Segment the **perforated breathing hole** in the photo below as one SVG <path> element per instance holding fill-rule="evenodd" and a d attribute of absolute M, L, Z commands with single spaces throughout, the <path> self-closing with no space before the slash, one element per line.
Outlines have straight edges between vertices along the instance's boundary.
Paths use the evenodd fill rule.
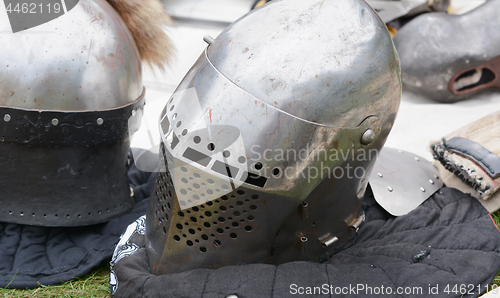
<path fill-rule="evenodd" d="M 186 247 L 197 247 L 198 250 L 203 253 L 211 249 L 216 249 L 223 246 L 225 241 L 236 240 L 241 236 L 241 233 L 247 233 L 253 230 L 251 221 L 255 220 L 255 216 L 248 213 L 257 209 L 257 206 L 252 202 L 259 199 L 259 194 L 249 194 L 240 189 L 212 201 L 177 212 L 173 218 L 175 223 L 172 227 L 176 230 L 170 232 L 163 230 L 164 234 L 169 234 L 172 239 L 180 244 L 184 243 Z M 213 245 L 209 245 L 207 241 L 212 241 Z"/>
<path fill-rule="evenodd" d="M 213 179 L 200 175 L 197 171 L 192 172 L 181 165 L 178 173 L 184 173 L 178 190 L 181 194 L 186 195 L 194 206 L 187 208 L 183 206 L 183 201 L 179 199 L 178 204 L 183 209 L 174 211 L 175 193 L 172 179 L 167 171 L 158 173 L 152 198 L 155 203 L 154 212 L 159 231 L 167 237 L 167 241 L 173 241 L 179 249 L 196 249 L 200 254 L 222 247 L 229 241 L 235 241 L 254 231 L 253 225 L 258 207 L 254 200 L 259 200 L 259 195 L 253 191 L 239 188 L 225 195 L 220 196 L 222 194 L 230 189 L 229 185 L 217 185 Z M 166 151 L 162 141 L 161 146 L 160 163 L 166 166 Z M 202 201 L 203 195 L 219 195 L 219 197 L 210 201 Z M 189 198 L 189 193 L 198 189 L 205 189 L 205 194 L 192 194 Z M 195 143 L 201 143 L 201 137 L 196 136 L 191 140 Z M 221 153 L 226 158 L 231 157 L 231 153 L 227 150 Z M 209 142 L 207 149 L 215 149 L 215 145 Z M 237 161 L 246 162 L 246 157 L 240 156 Z"/>
<path fill-rule="evenodd" d="M 173 183 L 168 171 L 163 172 L 159 172 L 156 178 L 155 185 L 153 190 L 152 201 L 156 202 L 155 211 L 154 211 L 156 219 L 158 220 L 159 228 L 163 231 L 164 235 L 168 233 L 169 221 L 172 217 L 173 195 L 174 191 L 173 187 Z M 165 164 L 165 149 L 163 143 L 161 145 L 160 163 Z M 177 237 L 173 240 L 179 241 L 181 238 Z"/>

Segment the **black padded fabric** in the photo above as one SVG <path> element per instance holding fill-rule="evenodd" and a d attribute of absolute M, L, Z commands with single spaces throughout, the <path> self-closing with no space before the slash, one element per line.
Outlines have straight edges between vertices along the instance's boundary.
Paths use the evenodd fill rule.
<path fill-rule="evenodd" d="M 130 185 L 133 188 L 136 202 L 134 209 L 129 213 L 121 217 L 102 224 L 83 227 L 63 228 L 52 228 L 4 223 L 0 223 L 0 287 L 16 288 L 20 289 L 37 287 L 41 285 L 55 285 L 89 273 L 104 261 L 110 259 L 120 236 L 129 224 L 133 222 L 140 216 L 146 212 L 149 195 L 153 185 L 155 176 L 150 173 L 138 170 L 133 162 L 128 173 Z"/>
<path fill-rule="evenodd" d="M 392 296 L 415 297 L 462 297 L 459 292 L 453 293 L 453 286 L 465 285 L 469 295 L 463 297 L 477 297 L 492 280 L 500 266 L 500 233 L 486 210 L 474 199 L 454 189 L 444 188 L 408 215 L 396 218 L 389 215 L 378 206 L 373 199 L 367 199 L 366 221 L 348 247 L 324 263 L 294 262 L 276 266 L 265 264 L 257 264 L 225 267 L 216 270 L 202 269 L 175 274 L 156 276 L 150 274 L 145 250 L 141 248 L 137 252 L 118 261 L 113 268 L 119 282 L 115 297 L 226 297 L 234 293 L 238 297 L 278 297 L 297 296 L 301 292 L 324 290 L 325 285 L 332 286 L 333 294 L 311 296 L 366 296 L 388 297 L 392 295 L 370 295 L 368 287 L 375 291 L 386 290 L 389 286 L 394 292 L 399 287 L 422 287 L 422 294 Z M 0 223 L 0 287 L 25 288 L 57 284 L 86 274 L 105 260 L 109 260 L 120 235 L 128 225 L 145 213 L 149 194 L 156 175 L 140 171 L 133 165 L 128 174 L 137 202 L 135 209 L 129 214 L 104 224 L 77 228 L 44 228 Z M 144 236 L 135 235 L 134 242 L 141 247 L 145 245 Z M 435 289 L 438 285 L 438 295 L 430 295 L 427 291 Z M 345 293 L 340 295 L 334 295 L 336 290 Z M 448 284 L 449 293 L 444 292 Z M 366 290 L 358 290 L 362 285 Z"/>
<path fill-rule="evenodd" d="M 475 199 L 455 189 L 444 187 L 415 210 L 404 216 L 393 217 L 380 208 L 372 198 L 367 199 L 366 221 L 348 247 L 323 263 L 293 262 L 280 265 L 256 264 L 224 267 L 216 270 L 200 269 L 180 273 L 157 276 L 150 274 L 144 244 L 144 236 L 136 234 L 130 239 L 141 248 L 134 253 L 117 261 L 113 268 L 117 281 L 117 289 L 114 296 L 122 298 L 127 297 L 235 297 L 241 298 L 254 297 L 293 297 L 309 294 L 314 297 L 476 297 L 486 290 L 500 267 L 500 233 L 489 214 Z"/>

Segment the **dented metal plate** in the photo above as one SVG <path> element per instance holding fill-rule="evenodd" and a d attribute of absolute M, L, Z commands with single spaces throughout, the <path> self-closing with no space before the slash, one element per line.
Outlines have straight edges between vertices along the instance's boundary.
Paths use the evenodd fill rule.
<path fill-rule="evenodd" d="M 500 1 L 487 1 L 486 3 L 463 15 L 434 14 L 424 14 L 412 20 L 402 27 L 394 37 L 394 43 L 399 53 L 403 73 L 402 78 L 406 90 L 414 93 L 423 95 L 436 101 L 448 103 L 455 102 L 469 98 L 473 95 L 490 89 L 498 91 L 500 84 L 497 79 L 500 75 L 500 61 L 496 58 L 500 56 L 500 20 L 497 15 L 500 8 Z"/>
<path fill-rule="evenodd" d="M 383 148 L 380 153 L 369 180 L 376 201 L 387 211 L 393 215 L 398 216 L 404 215 L 413 210 L 443 186 L 442 180 L 439 176 L 438 170 L 428 161 L 421 157 L 409 152 L 390 148 Z"/>
<path fill-rule="evenodd" d="M 450 4 L 450 0 L 365 0 L 378 14 L 383 21 L 387 23 L 401 17 L 408 17 L 427 12 L 446 12 Z"/>

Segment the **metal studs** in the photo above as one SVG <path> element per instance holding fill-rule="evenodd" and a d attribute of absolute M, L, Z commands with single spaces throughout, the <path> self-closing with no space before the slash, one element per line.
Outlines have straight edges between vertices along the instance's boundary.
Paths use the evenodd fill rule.
<path fill-rule="evenodd" d="M 421 160 L 417 157 L 413 158 L 417 161 Z"/>
<path fill-rule="evenodd" d="M 57 118 L 53 118 L 55 119 L 52 119 L 51 123 L 53 126 L 57 126 L 59 124 L 59 120 Z"/>
<path fill-rule="evenodd" d="M 208 45 L 212 45 L 213 41 L 214 43 L 214 38 L 210 37 L 212 36 L 206 35 L 203 38 L 203 39 Z"/>
<path fill-rule="evenodd" d="M 301 203 L 301 207 L 300 211 L 302 219 L 307 219 L 308 217 L 308 203 L 304 201 Z"/>
<path fill-rule="evenodd" d="M 225 298 L 238 298 L 238 296 L 234 294 L 230 295 Z"/>
<path fill-rule="evenodd" d="M 362 145 L 368 145 L 374 141 L 376 137 L 374 132 L 370 128 L 363 133 L 363 134 L 360 141 Z"/>
<path fill-rule="evenodd" d="M 434 182 L 431 178 L 429 181 L 430 184 L 434 184 Z"/>
<path fill-rule="evenodd" d="M 383 174 L 382 173 L 378 173 L 377 176 L 381 178 L 383 178 Z"/>
<path fill-rule="evenodd" d="M 98 125 L 102 125 L 103 123 L 103 119 L 102 118 L 98 118 L 96 122 L 97 122 Z"/>
<path fill-rule="evenodd" d="M 350 225 L 350 229 L 356 232 L 358 231 L 360 226 L 364 221 L 365 220 L 365 216 L 363 215 L 358 218 Z"/>
<path fill-rule="evenodd" d="M 425 192 L 426 191 L 425 188 L 421 187 L 420 186 L 420 191 Z"/>
<path fill-rule="evenodd" d="M 5 122 L 9 122 L 11 120 L 11 116 L 9 114 L 5 114 L 4 116 L 4 120 Z"/>
<path fill-rule="evenodd" d="M 439 179 L 439 176 L 435 175 L 434 176 L 435 179 Z"/>
<path fill-rule="evenodd" d="M 389 186 L 388 185 L 387 190 L 390 192 L 394 191 L 393 190 L 393 188 Z"/>
<path fill-rule="evenodd" d="M 322 242 L 322 246 L 325 248 L 330 246 L 339 240 L 338 239 L 338 238 L 334 236 Z"/>
<path fill-rule="evenodd" d="M 301 252 L 302 254 L 306 254 L 307 252 L 307 244 L 308 238 L 304 236 L 300 237 L 300 246 Z"/>

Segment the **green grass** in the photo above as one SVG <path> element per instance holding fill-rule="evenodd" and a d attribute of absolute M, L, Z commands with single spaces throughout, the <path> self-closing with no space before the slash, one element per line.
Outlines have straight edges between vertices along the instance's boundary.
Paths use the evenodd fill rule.
<path fill-rule="evenodd" d="M 492 216 L 498 228 L 499 227 L 500 229 L 500 211 L 497 211 L 493 213 Z M 495 277 L 492 283 L 492 285 L 496 285 L 496 286 L 500 287 L 500 269 L 499 271 Z"/>
<path fill-rule="evenodd" d="M 109 287 L 109 260 L 102 263 L 100 267 L 89 274 L 81 278 L 76 278 L 72 281 L 66 282 L 60 285 L 52 286 L 42 286 L 36 289 L 17 290 L 0 288 L 0 298 L 36 297 L 45 298 L 67 297 L 76 298 L 95 298 L 108 297 L 110 296 Z"/>
<path fill-rule="evenodd" d="M 65 297 L 78 298 L 94 298 L 109 297 L 109 261 L 107 261 L 102 263 L 100 267 L 83 278 L 78 278 L 72 281 L 66 282 L 60 285 L 54 286 L 42 286 L 36 289 L 20 290 L 4 289 L 0 288 L 0 298 L 36 297 L 47 298 Z M 500 227 L 500 211 L 497 211 L 492 215 L 498 227 Z M 491 284 L 500 287 L 500 270 Z"/>

